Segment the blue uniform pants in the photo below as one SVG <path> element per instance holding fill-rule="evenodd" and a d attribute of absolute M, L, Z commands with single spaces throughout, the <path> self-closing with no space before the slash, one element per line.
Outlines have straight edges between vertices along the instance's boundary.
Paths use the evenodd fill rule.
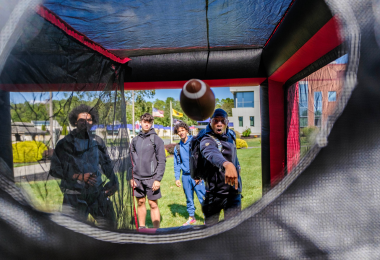
<path fill-rule="evenodd" d="M 220 197 L 216 196 L 211 192 L 207 192 L 205 200 L 202 206 L 202 210 L 205 216 L 205 225 L 212 225 L 218 223 L 220 213 L 223 208 L 224 212 L 224 219 L 226 220 L 233 217 L 241 211 L 241 194 L 233 194 L 228 196 L 224 196 Z"/>
<path fill-rule="evenodd" d="M 192 179 L 190 175 L 186 175 L 182 174 L 182 181 L 184 192 L 186 196 L 187 210 L 189 214 L 189 216 L 194 216 L 195 212 L 194 197 L 194 190 L 196 194 L 201 205 L 202 205 L 205 197 L 205 186 L 204 181 L 201 181 L 197 186 L 195 180 Z"/>

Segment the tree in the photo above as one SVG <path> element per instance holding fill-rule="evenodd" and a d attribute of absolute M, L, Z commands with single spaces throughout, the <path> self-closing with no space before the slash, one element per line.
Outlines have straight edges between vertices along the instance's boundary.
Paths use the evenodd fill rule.
<path fill-rule="evenodd" d="M 216 98 L 215 101 L 215 109 L 221 108 L 222 104 L 219 98 Z"/>
<path fill-rule="evenodd" d="M 231 98 L 225 98 L 227 99 L 222 99 L 220 103 L 221 104 L 220 108 L 221 108 L 227 112 L 228 116 L 232 116 L 232 108 L 234 108 L 234 100 Z"/>
<path fill-rule="evenodd" d="M 68 133 L 67 126 L 65 125 L 63 125 L 61 135 L 66 136 Z"/>
<path fill-rule="evenodd" d="M 48 120 L 48 116 L 45 105 L 41 103 L 30 103 L 26 101 L 23 103 L 15 104 L 11 104 L 11 118 L 13 122 L 30 122 L 34 120 Z"/>
<path fill-rule="evenodd" d="M 156 99 L 154 103 L 154 107 L 160 110 L 164 110 L 164 117 L 162 118 L 156 117 L 155 120 L 155 124 L 159 124 L 165 126 L 170 126 L 170 100 L 172 103 L 172 108 L 178 111 L 183 113 L 179 100 L 176 100 L 172 97 L 166 97 L 168 98 L 164 101 Z M 184 116 L 180 118 L 178 117 L 172 117 L 183 121 L 187 124 L 191 126 L 196 124 L 196 121 L 190 119 L 185 113 Z"/>

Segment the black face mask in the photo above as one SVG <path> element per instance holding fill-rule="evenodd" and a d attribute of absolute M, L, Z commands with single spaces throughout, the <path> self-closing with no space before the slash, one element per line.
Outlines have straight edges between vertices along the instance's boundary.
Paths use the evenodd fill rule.
<path fill-rule="evenodd" d="M 87 132 L 91 129 L 92 125 L 92 123 L 90 124 L 87 120 L 83 119 L 79 119 L 77 122 L 77 127 L 78 131 L 83 132 Z"/>

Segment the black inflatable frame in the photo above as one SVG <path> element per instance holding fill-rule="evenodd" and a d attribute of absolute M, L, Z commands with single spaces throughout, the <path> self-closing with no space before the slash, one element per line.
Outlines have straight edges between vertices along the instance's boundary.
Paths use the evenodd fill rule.
<path fill-rule="evenodd" d="M 378 196 L 380 180 L 379 169 L 379 139 L 380 91 L 377 86 L 380 79 L 376 69 L 380 63 L 380 54 L 377 31 L 376 9 L 380 7 L 378 1 L 328 0 L 328 6 L 321 0 L 305 1 L 294 1 L 287 15 L 265 48 L 256 56 L 252 53 L 253 64 L 257 64 L 257 71 L 240 70 L 237 62 L 228 75 L 239 75 L 239 79 L 248 79 L 236 83 L 259 81 L 262 86 L 263 149 L 263 183 L 268 186 L 277 184 L 259 201 L 232 219 L 209 228 L 185 232 L 150 235 L 111 232 L 76 222 L 68 216 L 38 212 L 25 201 L 22 194 L 5 175 L 0 176 L 0 229 L 2 256 L 9 259 L 26 257 L 33 258 L 81 258 L 85 257 L 136 258 L 220 259 L 285 258 L 360 258 L 378 256 L 380 200 Z M 341 35 L 344 40 L 344 48 L 349 55 L 344 91 L 335 114 L 330 117 L 328 125 L 317 144 L 292 172 L 282 177 L 285 160 L 285 121 L 284 86 L 291 84 L 327 64 L 343 54 Z M 140 86 L 139 75 L 144 75 L 144 68 L 157 69 L 150 80 L 155 87 L 167 86 L 159 77 L 175 57 L 179 59 L 187 55 L 166 54 L 148 57 L 129 62 L 126 67 L 125 88 L 136 89 Z M 217 78 L 219 68 L 217 63 L 212 69 L 188 75 L 173 73 L 175 78 L 164 78 L 179 84 L 191 76 L 210 81 L 212 87 L 228 85 L 233 81 Z M 9 125 L 1 124 L 0 143 L 1 171 L 10 177 L 12 164 L 9 160 Z M 2 90 L 1 116 L 7 121 L 9 94 Z M 148 60 L 167 57 L 167 66 L 156 66 Z M 240 51 L 224 51 L 238 55 Z M 23 244 L 23 250 L 18 250 L 19 244 Z"/>

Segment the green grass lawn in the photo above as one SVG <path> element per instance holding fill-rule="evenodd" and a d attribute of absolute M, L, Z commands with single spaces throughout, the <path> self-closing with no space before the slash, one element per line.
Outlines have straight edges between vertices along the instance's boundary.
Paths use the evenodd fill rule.
<path fill-rule="evenodd" d="M 250 147 L 261 147 L 261 138 L 255 138 L 251 139 L 242 139 L 247 142 L 249 148 Z"/>
<path fill-rule="evenodd" d="M 38 164 L 40 163 L 38 162 L 28 162 L 26 163 L 14 163 L 13 166 L 14 168 L 18 167 L 27 166 Z"/>
<path fill-rule="evenodd" d="M 175 185 L 173 157 L 168 157 L 167 160 L 165 173 L 161 185 L 162 198 L 158 200 L 161 216 L 161 228 L 180 226 L 187 220 L 188 216 L 186 208 L 186 199 L 182 188 Z M 256 201 L 260 199 L 262 195 L 261 172 L 261 148 L 254 148 L 252 149 L 242 149 L 238 150 L 238 156 L 242 169 L 241 173 L 243 185 L 243 192 L 242 207 L 243 209 L 251 205 Z M 19 186 L 23 187 L 32 197 L 36 207 L 41 210 L 48 211 L 55 211 L 60 210 L 63 197 L 59 188 L 59 182 L 55 180 L 46 181 L 32 182 L 29 183 L 25 182 L 19 183 Z M 204 219 L 199 202 L 195 194 L 194 196 L 196 209 L 195 216 L 197 220 L 197 224 L 203 224 Z M 150 215 L 149 204 L 147 202 L 147 227 L 153 227 Z M 256 138 L 252 140 L 258 142 Z"/>
<path fill-rule="evenodd" d="M 16 184 L 20 187 L 24 189 L 30 197 L 35 207 L 40 210 L 50 212 L 57 211 L 61 209 L 62 202 L 63 200 L 63 196 L 59 187 L 60 182 L 56 180 L 50 180 L 48 181 L 44 181 L 28 182 L 24 181 Z"/>

